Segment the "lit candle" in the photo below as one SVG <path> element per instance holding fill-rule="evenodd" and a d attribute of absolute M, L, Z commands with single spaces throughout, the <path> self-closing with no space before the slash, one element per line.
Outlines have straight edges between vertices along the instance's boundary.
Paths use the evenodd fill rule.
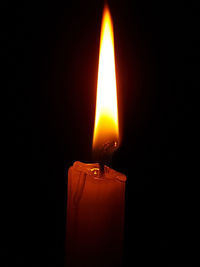
<path fill-rule="evenodd" d="M 93 266 L 121 266 L 122 260 L 123 231 L 124 225 L 124 209 L 125 187 L 126 176 L 106 166 L 113 152 L 119 145 L 118 111 L 117 106 L 117 97 L 115 67 L 113 26 L 109 10 L 107 6 L 104 7 L 101 31 L 99 62 L 98 75 L 95 123 L 93 141 L 93 147 L 98 163 L 94 164 L 86 164 L 79 162 L 75 162 L 68 172 L 68 198 L 67 209 L 66 258 L 68 266 L 83 266 L 88 267 Z"/>

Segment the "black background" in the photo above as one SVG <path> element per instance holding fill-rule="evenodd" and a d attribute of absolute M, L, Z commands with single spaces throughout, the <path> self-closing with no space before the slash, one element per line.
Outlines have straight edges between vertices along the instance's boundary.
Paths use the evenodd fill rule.
<path fill-rule="evenodd" d="M 4 158 L 8 159 L 5 179 L 8 184 L 3 204 L 5 209 L 5 237 L 4 246 L 5 266 L 64 266 L 64 249 L 67 191 L 67 171 L 74 161 L 92 162 L 92 140 L 95 106 L 101 16 L 104 1 L 57 1 L 53 3 L 46 1 L 30 1 L 6 4 L 7 15 L 4 21 L 6 28 L 3 35 L 6 39 L 3 55 L 6 55 L 6 63 L 9 68 L 7 80 L 9 99 L 9 104 L 6 109 L 6 115 L 9 119 L 5 153 Z M 194 151 L 190 94 L 191 90 L 196 88 L 196 81 L 199 40 L 197 26 L 198 11 L 196 5 L 190 1 L 186 4 L 169 1 L 142 1 L 109 1 L 114 27 L 117 80 L 122 140 L 121 146 L 114 156 L 111 167 L 127 175 L 126 200 L 124 259 L 126 266 L 196 266 L 195 262 L 197 254 L 197 195 L 195 190 L 198 177 L 193 171 L 193 156 Z"/>

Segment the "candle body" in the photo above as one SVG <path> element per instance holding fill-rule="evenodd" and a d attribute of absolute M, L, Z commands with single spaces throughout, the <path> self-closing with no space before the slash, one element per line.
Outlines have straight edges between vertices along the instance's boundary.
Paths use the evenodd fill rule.
<path fill-rule="evenodd" d="M 121 266 L 122 260 L 123 231 L 124 225 L 124 208 L 125 186 L 126 176 L 107 167 L 105 167 L 105 173 L 103 177 L 99 176 L 99 171 L 98 164 L 84 164 L 80 162 L 75 162 L 73 166 L 69 168 L 68 177 L 68 192 L 67 215 L 66 248 L 66 258 L 67 266 L 88 266 Z"/>

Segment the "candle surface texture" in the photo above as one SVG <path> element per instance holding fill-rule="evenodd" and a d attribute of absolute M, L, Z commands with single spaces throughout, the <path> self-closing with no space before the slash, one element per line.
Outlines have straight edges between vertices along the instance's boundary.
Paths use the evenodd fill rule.
<path fill-rule="evenodd" d="M 105 166 L 105 171 L 103 176 L 100 175 L 98 164 L 86 164 L 79 162 L 75 162 L 73 166 L 69 168 L 68 177 L 68 195 L 67 218 L 67 231 L 66 235 L 67 245 L 67 266 L 121 266 L 123 238 L 124 212 L 124 208 L 125 186 L 126 176 Z"/>

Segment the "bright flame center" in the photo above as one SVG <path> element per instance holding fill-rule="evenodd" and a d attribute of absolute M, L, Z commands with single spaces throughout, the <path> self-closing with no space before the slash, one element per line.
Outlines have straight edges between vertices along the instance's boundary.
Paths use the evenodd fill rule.
<path fill-rule="evenodd" d="M 111 16 L 109 10 L 107 6 L 105 6 L 103 14 L 101 29 L 100 51 L 99 56 L 98 76 L 97 89 L 96 109 L 95 122 L 94 132 L 93 139 L 93 149 L 100 148 L 107 142 L 118 141 L 119 137 L 118 120 L 117 95 L 115 65 L 114 45 L 114 41 L 113 26 Z"/>

